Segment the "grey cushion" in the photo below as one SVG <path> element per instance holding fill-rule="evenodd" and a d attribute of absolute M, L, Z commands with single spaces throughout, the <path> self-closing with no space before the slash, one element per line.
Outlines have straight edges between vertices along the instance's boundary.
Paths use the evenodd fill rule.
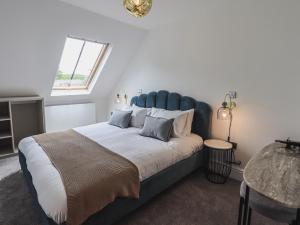
<path fill-rule="evenodd" d="M 121 128 L 128 128 L 131 117 L 132 111 L 125 111 L 115 110 L 112 115 L 110 119 L 109 124 L 112 125 L 117 126 Z"/>
<path fill-rule="evenodd" d="M 138 128 L 142 128 L 144 124 L 145 119 L 149 111 L 150 114 L 151 110 L 151 109 L 144 108 L 133 105 L 132 109 L 133 111 L 131 117 L 130 126 Z"/>
<path fill-rule="evenodd" d="M 168 119 L 156 117 L 147 116 L 145 120 L 144 126 L 141 132 L 139 133 L 143 136 L 155 138 L 163 141 L 168 142 L 172 133 L 173 123 L 174 119 Z"/>
<path fill-rule="evenodd" d="M 251 207 L 252 208 L 259 213 L 276 221 L 289 224 L 294 220 L 296 219 L 296 215 L 297 211 L 296 209 L 288 208 L 264 196 L 257 192 L 252 189 L 250 189 L 249 194 L 249 203 Z M 245 197 L 246 189 L 246 185 L 244 181 L 243 181 L 240 188 L 240 196 L 244 198 Z"/>

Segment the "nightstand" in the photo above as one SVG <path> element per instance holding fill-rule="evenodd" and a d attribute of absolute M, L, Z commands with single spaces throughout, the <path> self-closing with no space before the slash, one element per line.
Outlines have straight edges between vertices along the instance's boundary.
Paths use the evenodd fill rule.
<path fill-rule="evenodd" d="M 206 171 L 206 176 L 208 180 L 214 183 L 220 184 L 224 184 L 227 180 L 231 172 L 232 164 L 231 166 L 232 161 L 233 151 L 233 146 L 231 143 L 221 140 L 213 139 L 209 139 L 204 142 L 206 154 L 207 154 Z"/>

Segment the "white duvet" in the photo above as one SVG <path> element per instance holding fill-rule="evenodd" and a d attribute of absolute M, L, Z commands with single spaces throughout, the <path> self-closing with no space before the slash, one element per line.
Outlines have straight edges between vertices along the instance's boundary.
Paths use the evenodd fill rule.
<path fill-rule="evenodd" d="M 142 181 L 175 163 L 190 156 L 196 151 L 202 149 L 203 142 L 202 138 L 197 135 L 193 134 L 187 137 L 177 138 L 173 138 L 168 142 L 164 142 L 152 138 L 144 137 L 138 134 L 141 129 L 133 128 L 123 129 L 104 123 L 99 123 L 93 125 L 77 128 L 75 130 L 112 151 L 117 153 L 126 158 L 136 165 L 139 171 L 140 180 Z M 19 148 L 26 158 L 27 167 L 32 176 L 32 180 L 37 193 L 39 203 L 48 217 L 53 219 L 58 224 L 65 222 L 67 218 L 67 202 L 66 193 L 59 173 L 50 161 L 47 155 L 35 141 L 31 136 L 22 140 L 19 144 Z"/>

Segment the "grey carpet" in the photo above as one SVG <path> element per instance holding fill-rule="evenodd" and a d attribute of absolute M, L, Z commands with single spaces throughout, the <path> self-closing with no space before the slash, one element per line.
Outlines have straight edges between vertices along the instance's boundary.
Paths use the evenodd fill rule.
<path fill-rule="evenodd" d="M 225 185 L 218 185 L 208 182 L 204 177 L 202 173 L 197 172 L 192 174 L 155 198 L 150 202 L 117 223 L 117 225 L 210 225 L 235 225 L 237 221 L 239 194 L 239 182 L 230 179 Z M 18 172 L 0 181 L 0 225 L 40 225 L 40 220 L 32 204 L 31 198 L 26 185 L 22 173 Z M 252 225 L 281 225 L 259 215 L 254 212 L 253 217 Z"/>
<path fill-rule="evenodd" d="M 13 156 L 15 157 L 3 158 L 5 159 L 0 159 L 0 180 L 1 180 L 6 177 L 20 170 L 20 166 L 18 156 Z"/>

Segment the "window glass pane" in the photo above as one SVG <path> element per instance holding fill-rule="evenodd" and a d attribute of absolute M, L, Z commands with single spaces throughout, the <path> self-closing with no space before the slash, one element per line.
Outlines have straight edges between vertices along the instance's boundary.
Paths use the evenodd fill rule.
<path fill-rule="evenodd" d="M 98 68 L 101 59 L 106 50 L 107 45 L 91 41 L 86 41 L 81 39 L 71 38 L 66 38 L 66 40 L 58 70 L 54 83 L 53 90 L 87 90 L 90 80 L 92 80 L 94 75 Z"/>
<path fill-rule="evenodd" d="M 65 44 L 65 45 L 61 59 L 58 72 L 56 78 L 54 86 L 57 87 L 67 87 L 70 85 L 72 73 L 75 68 L 81 49 L 83 45 L 84 41 L 76 39 L 68 38 L 67 37 Z"/>
<path fill-rule="evenodd" d="M 99 56 L 103 47 L 103 44 L 101 44 L 93 42 L 86 42 L 82 53 L 73 78 L 71 82 L 71 86 L 86 86 L 92 71 Z"/>

